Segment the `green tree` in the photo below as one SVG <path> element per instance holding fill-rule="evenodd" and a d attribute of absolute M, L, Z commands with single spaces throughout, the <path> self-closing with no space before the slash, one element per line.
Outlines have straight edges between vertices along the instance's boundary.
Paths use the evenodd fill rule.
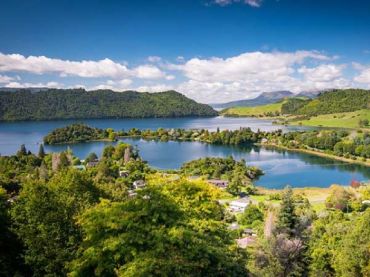
<path fill-rule="evenodd" d="M 42 159 L 44 158 L 46 154 L 45 153 L 43 144 L 40 144 L 38 155 L 39 158 Z"/>
<path fill-rule="evenodd" d="M 285 233 L 289 235 L 289 236 L 293 236 L 295 233 L 298 221 L 297 216 L 295 212 L 295 205 L 293 196 L 293 192 L 291 188 L 292 187 L 287 187 L 284 192 L 282 196 L 282 201 L 281 203 L 277 221 L 276 228 L 277 229 L 279 233 Z"/>
<path fill-rule="evenodd" d="M 12 209 L 12 219 L 14 223 L 14 229 L 16 233 L 26 247 L 25 257 L 25 261 L 32 269 L 35 276 L 60 276 L 66 273 L 65 266 L 74 256 L 77 248 L 81 240 L 81 232 L 75 220 L 76 216 L 81 213 L 84 209 L 97 201 L 98 195 L 95 188 L 87 174 L 73 170 L 63 170 L 52 177 L 49 182 L 35 181 L 25 183 L 15 204 Z"/>
<path fill-rule="evenodd" d="M 240 223 L 247 226 L 251 226 L 250 227 L 257 222 L 258 223 L 263 222 L 264 216 L 263 212 L 255 205 L 251 204 L 252 205 L 248 205 L 246 209 L 244 211 L 240 219 Z"/>
<path fill-rule="evenodd" d="M 201 205 L 212 205 L 206 200 L 192 197 L 193 195 L 183 194 L 182 188 L 173 188 L 177 185 L 163 185 L 159 186 L 150 186 L 146 189 L 139 192 L 136 197 L 125 202 L 115 202 L 104 201 L 96 207 L 90 209 L 79 217 L 79 222 L 84 232 L 84 242 L 81 246 L 78 258 L 71 263 L 71 276 L 204 276 L 242 276 L 247 274 L 245 267 L 245 260 L 242 254 L 232 247 L 232 240 L 228 233 L 225 225 L 220 221 L 206 217 L 201 214 L 190 212 L 192 204 L 196 204 L 202 211 Z M 173 191 L 174 190 L 175 198 L 180 200 L 180 203 L 176 202 L 169 192 Z M 197 188 L 194 192 L 201 193 Z"/>

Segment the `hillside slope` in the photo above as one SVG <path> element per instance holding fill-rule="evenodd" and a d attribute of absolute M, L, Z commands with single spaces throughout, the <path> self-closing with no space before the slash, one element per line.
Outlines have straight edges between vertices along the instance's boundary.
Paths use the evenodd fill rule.
<path fill-rule="evenodd" d="M 316 98 L 306 102 L 301 105 L 296 105 L 296 108 L 290 108 L 289 111 L 286 108 L 287 104 L 282 106 L 282 112 L 291 114 L 312 116 L 316 115 L 336 113 L 351 112 L 358 110 L 365 109 L 370 109 L 370 90 L 356 89 L 346 89 L 344 90 L 335 90 L 326 92 L 321 94 Z"/>
<path fill-rule="evenodd" d="M 83 89 L 49 89 L 44 91 L 34 92 L 28 89 L 15 91 L 4 91 L 0 92 L 0 120 L 4 121 L 19 120 L 39 120 L 97 118 L 137 118 L 160 117 L 210 116 L 216 116 L 218 113 L 209 106 L 204 104 L 200 104 L 175 91 L 171 91 L 155 93 L 141 93 L 133 91 L 117 92 L 106 90 L 87 91 Z"/>
<path fill-rule="evenodd" d="M 222 109 L 233 107 L 248 107 L 261 105 L 270 104 L 274 103 L 284 98 L 294 96 L 293 92 L 287 91 L 276 91 L 272 92 L 265 92 L 261 94 L 257 97 L 252 99 L 248 99 L 229 102 L 228 103 L 216 104 L 211 104 L 211 106 L 215 108 Z"/>

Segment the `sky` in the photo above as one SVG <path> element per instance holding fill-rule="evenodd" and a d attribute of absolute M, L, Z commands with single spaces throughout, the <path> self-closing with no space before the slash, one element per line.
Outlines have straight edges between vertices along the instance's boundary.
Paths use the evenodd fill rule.
<path fill-rule="evenodd" d="M 320 90 L 332 88 L 370 88 L 370 0 L 130 0 L 0 0 L 0 87 L 45 87 L 68 88 L 82 87 L 90 90 L 95 89 L 132 90 L 154 92 L 174 89 L 197 101 L 204 103 L 219 103 L 255 97 L 265 91 L 289 90 L 296 93 L 303 91 Z"/>

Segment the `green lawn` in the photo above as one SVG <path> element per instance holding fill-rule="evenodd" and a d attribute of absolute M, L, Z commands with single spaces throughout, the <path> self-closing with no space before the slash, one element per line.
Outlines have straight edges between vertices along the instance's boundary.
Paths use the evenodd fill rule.
<path fill-rule="evenodd" d="M 295 125 L 316 126 L 331 127 L 354 128 L 359 128 L 359 119 L 368 119 L 370 122 L 370 110 L 359 110 L 359 111 L 343 113 L 329 114 L 312 117 L 308 120 L 296 121 L 292 121 L 288 124 Z"/>
<path fill-rule="evenodd" d="M 285 102 L 280 102 L 278 103 L 270 104 L 258 106 L 248 107 L 233 107 L 225 110 L 222 114 L 225 115 L 250 116 L 262 116 L 266 113 L 273 112 L 271 113 L 279 112 L 280 114 L 282 105 Z"/>

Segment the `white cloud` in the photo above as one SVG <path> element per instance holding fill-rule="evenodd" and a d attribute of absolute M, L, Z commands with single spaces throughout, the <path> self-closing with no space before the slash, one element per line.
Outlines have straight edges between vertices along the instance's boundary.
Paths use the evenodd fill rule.
<path fill-rule="evenodd" d="M 298 72 L 304 75 L 304 78 L 309 81 L 316 82 L 329 82 L 339 78 L 342 76 L 342 72 L 345 67 L 345 65 L 325 64 L 323 64 L 316 67 L 309 68 L 305 66 L 304 66 L 298 69 Z"/>
<path fill-rule="evenodd" d="M 161 57 L 157 56 L 149 56 L 147 59 L 148 61 L 152 63 L 156 63 L 161 61 Z"/>
<path fill-rule="evenodd" d="M 57 82 L 38 83 L 31 83 L 27 82 L 23 83 L 17 82 L 11 82 L 7 84 L 6 83 L 5 87 L 12 88 L 24 88 L 35 87 L 42 88 L 40 87 L 58 88 L 63 87 L 63 84 L 61 84 Z"/>
<path fill-rule="evenodd" d="M 360 75 L 355 76 L 354 81 L 364 84 L 369 84 L 370 86 L 370 66 L 364 66 L 360 64 L 354 64 L 354 68 L 360 71 L 359 74 Z"/>
<path fill-rule="evenodd" d="M 143 65 L 136 67 L 134 70 L 135 74 L 138 78 L 147 79 L 156 79 L 165 78 L 166 76 L 166 74 L 157 67 L 152 65 Z"/>
<path fill-rule="evenodd" d="M 224 6 L 229 5 L 233 3 L 241 2 L 245 4 L 249 5 L 253 7 L 260 7 L 262 3 L 262 0 L 215 0 L 214 3 L 220 5 L 220 6 Z"/>
<path fill-rule="evenodd" d="M 14 79 L 15 78 L 11 77 L 5 75 L 1 75 L 0 73 L 0 84 L 3 83 L 8 83 L 14 80 Z"/>
<path fill-rule="evenodd" d="M 86 78 L 98 78 L 102 77 L 118 79 L 133 77 L 145 79 L 159 78 L 163 78 L 167 75 L 157 67 L 150 65 L 146 65 L 140 66 L 134 69 L 129 69 L 126 65 L 118 63 L 106 58 L 106 59 L 95 61 L 89 60 L 73 61 L 49 58 L 44 56 L 32 56 L 26 57 L 19 54 L 4 54 L 0 53 L 0 72 L 12 72 L 16 71 L 27 72 L 37 74 L 56 73 L 63 77 L 72 76 L 76 76 Z"/>
<path fill-rule="evenodd" d="M 162 84 L 156 84 L 154 85 L 146 85 L 138 87 L 134 90 L 141 92 L 159 92 L 166 91 L 174 89 L 174 87 L 170 85 Z"/>
<path fill-rule="evenodd" d="M 262 80 L 268 80 L 275 79 L 286 76 L 294 72 L 292 65 L 300 64 L 307 59 L 324 60 L 328 60 L 331 58 L 318 52 L 312 51 L 297 51 L 291 53 L 273 52 L 275 53 L 255 52 L 243 53 L 241 55 L 224 59 L 215 57 L 208 59 L 204 59 L 194 58 L 181 65 L 170 65 L 168 68 L 182 71 L 188 78 L 193 80 L 210 82 L 221 81 L 227 81 L 231 82 L 236 81 L 252 81 L 257 79 Z"/>

